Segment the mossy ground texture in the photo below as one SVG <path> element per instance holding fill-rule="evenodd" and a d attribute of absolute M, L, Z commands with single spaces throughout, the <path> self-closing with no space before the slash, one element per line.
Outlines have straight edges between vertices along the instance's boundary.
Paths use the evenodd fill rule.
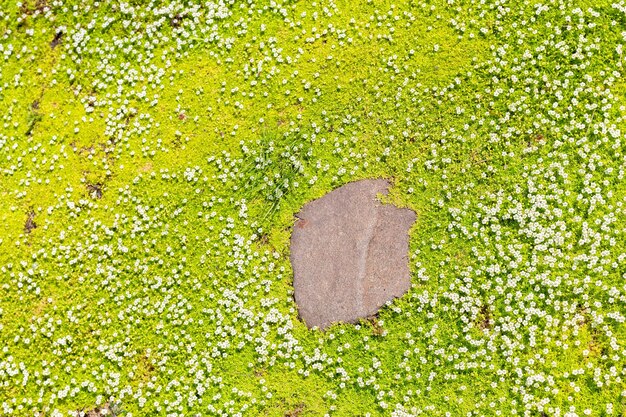
<path fill-rule="evenodd" d="M 481 0 L 349 1 L 144 1 L 0 0 L 0 411 L 7 416 L 77 416 L 92 412 L 131 416 L 626 416 L 626 238 L 623 46 L 626 42 L 626 3 L 622 0 L 485 1 Z M 325 331 L 310 330 L 297 318 L 288 245 L 293 216 L 304 204 L 348 182 L 365 178 L 389 178 L 394 186 L 385 200 L 415 210 L 418 219 L 410 233 L 411 290 L 359 325 L 337 324 Z"/>

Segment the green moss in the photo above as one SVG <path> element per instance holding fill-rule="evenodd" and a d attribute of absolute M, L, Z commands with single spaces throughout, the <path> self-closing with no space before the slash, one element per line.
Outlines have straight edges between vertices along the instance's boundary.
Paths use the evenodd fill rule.
<path fill-rule="evenodd" d="M 90 409 L 114 399 L 131 415 L 375 416 L 396 415 L 562 415 L 571 407 L 597 415 L 625 413 L 621 382 L 624 364 L 624 222 L 623 103 L 621 11 L 606 2 L 556 2 L 549 5 L 453 1 L 229 3 L 221 6 L 173 4 L 171 10 L 135 1 L 125 5 L 35 1 L 0 5 L 0 53 L 0 78 L 0 388 L 1 415 L 47 415 Z M 306 203 L 347 182 L 370 177 L 388 177 L 394 185 L 383 201 L 416 210 L 418 220 L 410 233 L 411 291 L 359 325 L 336 324 L 325 332 L 307 329 L 298 317 L 292 291 L 289 240 L 295 213 Z M 132 18 L 131 5 L 144 14 Z"/>

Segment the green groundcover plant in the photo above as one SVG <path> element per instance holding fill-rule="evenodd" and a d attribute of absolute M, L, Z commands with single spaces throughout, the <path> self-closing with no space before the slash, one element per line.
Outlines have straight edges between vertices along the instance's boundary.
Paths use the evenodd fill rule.
<path fill-rule="evenodd" d="M 0 415 L 7 416 L 500 416 L 626 416 L 626 157 L 623 65 L 626 40 L 626 3 L 622 0 L 406 0 L 264 0 L 154 1 L 0 0 Z M 386 177 L 394 184 L 387 200 L 418 213 L 410 235 L 411 290 L 382 309 L 377 317 L 354 324 L 336 324 L 324 332 L 303 325 L 294 302 L 288 242 L 294 214 L 306 203 L 352 180 Z"/>

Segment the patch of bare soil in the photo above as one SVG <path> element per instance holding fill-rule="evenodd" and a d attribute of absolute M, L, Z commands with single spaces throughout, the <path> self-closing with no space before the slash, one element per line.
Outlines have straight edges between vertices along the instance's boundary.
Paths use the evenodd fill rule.
<path fill-rule="evenodd" d="M 123 415 L 124 411 L 120 408 L 119 404 L 106 402 L 102 407 L 98 407 L 88 410 L 81 409 L 76 411 L 76 417 L 105 417 L 103 416 L 112 417 L 120 417 Z"/>
<path fill-rule="evenodd" d="M 56 32 L 56 33 L 53 39 L 50 43 L 50 47 L 53 49 L 60 44 L 61 41 L 63 37 L 63 32 Z"/>
<path fill-rule="evenodd" d="M 102 198 L 103 194 L 103 185 L 99 183 L 93 184 L 89 183 L 88 185 L 87 183 L 87 189 L 91 197 L 98 199 Z"/>
<path fill-rule="evenodd" d="M 35 216 L 35 211 L 31 208 L 27 213 L 27 218 L 25 222 L 24 229 L 25 233 L 30 233 L 31 231 L 37 227 L 37 226 L 34 220 Z"/>
<path fill-rule="evenodd" d="M 298 417 L 301 415 L 305 408 L 305 404 L 303 403 L 299 403 L 295 408 L 285 413 L 285 417 Z"/>

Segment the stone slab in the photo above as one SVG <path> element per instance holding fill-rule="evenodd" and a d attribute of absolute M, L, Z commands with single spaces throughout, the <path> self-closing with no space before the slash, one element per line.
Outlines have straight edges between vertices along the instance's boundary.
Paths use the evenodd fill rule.
<path fill-rule="evenodd" d="M 355 322 L 374 314 L 388 301 L 405 293 L 410 288 L 410 270 L 408 264 L 409 237 L 408 231 L 416 219 L 416 214 L 411 210 L 380 203 L 377 194 L 387 194 L 390 183 L 383 179 L 372 179 L 349 183 L 305 205 L 297 215 L 291 238 L 291 262 L 294 273 L 294 290 L 300 316 L 308 327 L 324 328 L 334 322 Z"/>

